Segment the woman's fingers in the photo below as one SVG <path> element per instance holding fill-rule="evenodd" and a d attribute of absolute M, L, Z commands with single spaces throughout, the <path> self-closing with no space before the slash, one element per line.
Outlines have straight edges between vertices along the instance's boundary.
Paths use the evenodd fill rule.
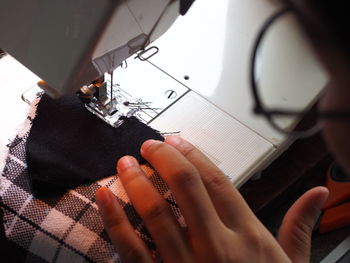
<path fill-rule="evenodd" d="M 292 261 L 298 263 L 309 262 L 310 258 L 311 241 L 311 237 L 314 226 L 318 219 L 323 205 L 328 198 L 329 192 L 326 187 L 316 187 L 307 192 L 298 199 L 288 211 L 284 218 L 279 231 L 278 240 L 282 248 Z"/>
<path fill-rule="evenodd" d="M 148 249 L 141 239 L 137 236 L 134 230 L 130 224 L 123 210 L 117 201 L 114 195 L 107 188 L 103 187 L 96 192 L 96 201 L 98 205 L 100 214 L 104 224 L 106 230 L 114 246 L 117 250 L 122 261 L 123 262 L 136 262 L 149 263 L 154 262 L 150 254 Z"/>
<path fill-rule="evenodd" d="M 187 230 L 181 229 L 169 206 L 147 178 L 136 160 L 131 157 L 124 157 L 118 163 L 118 173 L 129 197 L 135 208 L 145 223 L 155 242 L 164 262 L 256 262 L 260 260 L 275 262 L 289 262 L 282 249 L 271 235 L 249 211 L 244 201 L 219 170 L 209 160 L 190 144 L 175 143 L 168 139 L 166 143 L 151 140 L 144 143 L 141 149 L 141 154 L 158 172 L 168 185 L 174 195 L 187 224 Z M 107 231 L 113 243 L 123 259 L 127 262 L 153 262 L 150 254 L 145 245 L 136 235 L 121 208 L 111 193 L 107 189 L 103 188 L 97 192 L 96 197 Z M 224 225 L 222 218 L 228 221 L 234 228 L 234 232 Z M 296 211 L 306 211 L 297 207 Z M 230 249 L 229 244 L 235 246 Z"/>
<path fill-rule="evenodd" d="M 198 170 L 178 151 L 173 147 L 165 143 L 159 141 L 149 140 L 144 143 L 141 148 L 142 155 L 158 172 L 166 182 L 173 193 L 175 197 L 188 226 L 191 235 L 196 238 L 202 238 L 209 239 L 223 226 L 218 216 L 207 192 L 200 177 Z"/>
<path fill-rule="evenodd" d="M 204 154 L 191 144 L 185 140 L 177 136 L 171 136 L 166 138 L 165 142 L 173 146 L 197 168 L 212 201 L 221 219 L 228 227 L 233 228 L 245 223 L 246 221 L 254 216 L 245 201 L 236 188 L 234 188 L 229 180 L 216 165 L 211 162 Z"/>
<path fill-rule="evenodd" d="M 190 257 L 188 246 L 181 228 L 175 218 L 169 206 L 162 196 L 156 190 L 148 179 L 139 165 L 136 159 L 130 156 L 127 156 L 120 159 L 117 166 L 118 174 L 129 197 L 136 210 L 143 220 L 151 234 L 164 261 L 171 262 L 176 258 L 180 262 L 186 262 Z"/>

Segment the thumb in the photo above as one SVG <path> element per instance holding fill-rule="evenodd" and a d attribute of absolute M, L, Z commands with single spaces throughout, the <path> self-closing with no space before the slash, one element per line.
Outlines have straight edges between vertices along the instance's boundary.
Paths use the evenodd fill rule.
<path fill-rule="evenodd" d="M 309 262 L 310 258 L 311 238 L 313 229 L 320 215 L 323 204 L 325 203 L 328 197 L 329 193 L 328 189 L 324 187 L 317 187 L 308 191 L 299 198 L 286 213 L 279 231 L 278 240 L 281 246 L 285 252 L 294 263 L 300 263 Z"/>

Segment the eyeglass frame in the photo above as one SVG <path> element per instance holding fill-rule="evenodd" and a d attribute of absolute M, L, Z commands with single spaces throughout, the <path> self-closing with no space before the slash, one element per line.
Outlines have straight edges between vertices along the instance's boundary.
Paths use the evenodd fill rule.
<path fill-rule="evenodd" d="M 284 129 L 280 127 L 273 121 L 273 117 L 279 116 L 294 117 L 299 117 L 300 119 L 306 115 L 310 110 L 301 111 L 285 110 L 286 109 L 277 108 L 267 109 L 262 101 L 258 90 L 259 86 L 257 82 L 256 73 L 256 69 L 257 59 L 262 42 L 267 33 L 271 26 L 279 19 L 288 13 L 295 11 L 290 7 L 286 7 L 279 10 L 270 16 L 264 23 L 260 29 L 255 39 L 253 47 L 251 54 L 250 63 L 250 84 L 251 92 L 254 102 L 253 112 L 258 115 L 263 115 L 267 120 L 272 127 L 277 131 L 283 134 L 291 136 L 300 138 L 309 137 L 316 133 L 320 130 L 319 124 L 305 131 L 289 131 Z M 318 110 L 315 112 L 317 119 L 332 119 L 350 122 L 350 112 L 336 111 L 322 111 Z"/>

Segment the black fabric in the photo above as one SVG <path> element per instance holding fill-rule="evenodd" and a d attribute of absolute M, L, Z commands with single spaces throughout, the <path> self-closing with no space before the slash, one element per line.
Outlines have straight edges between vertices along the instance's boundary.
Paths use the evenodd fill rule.
<path fill-rule="evenodd" d="M 76 96 L 67 96 L 57 100 L 53 100 L 46 95 L 43 95 L 37 109 L 37 115 L 34 120 L 26 146 L 26 159 L 30 178 L 33 186 L 37 192 L 46 189 L 63 190 L 92 182 L 115 174 L 116 161 L 124 155 L 132 155 L 142 163 L 144 163 L 139 151 L 142 143 L 148 139 L 164 140 L 160 134 L 134 117 L 125 120 L 124 124 L 117 128 L 113 128 L 86 110 L 84 106 Z"/>

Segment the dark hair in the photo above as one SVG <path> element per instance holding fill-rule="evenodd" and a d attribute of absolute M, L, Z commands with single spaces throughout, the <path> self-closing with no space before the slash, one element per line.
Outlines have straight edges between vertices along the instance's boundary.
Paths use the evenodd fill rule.
<path fill-rule="evenodd" d="M 342 53 L 350 58 L 350 26 L 350 19 L 348 3 L 347 1 L 339 0 L 285 0 L 296 12 L 300 19 L 301 24 L 303 25 L 306 32 L 317 45 L 320 45 L 320 40 L 324 41 L 336 48 L 341 50 Z"/>

